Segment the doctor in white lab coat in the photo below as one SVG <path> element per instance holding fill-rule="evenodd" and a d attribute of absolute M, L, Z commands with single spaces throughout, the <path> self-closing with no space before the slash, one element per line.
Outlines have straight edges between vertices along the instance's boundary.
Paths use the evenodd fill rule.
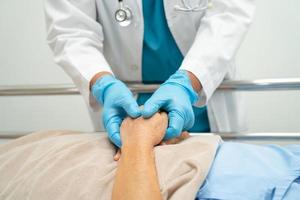
<path fill-rule="evenodd" d="M 234 93 L 215 91 L 223 80 L 229 80 L 235 78 L 235 71 L 234 58 L 251 22 L 255 8 L 253 0 L 137 0 L 125 0 L 121 2 L 132 11 L 131 23 L 127 26 L 122 26 L 115 20 L 115 13 L 121 3 L 117 0 L 46 0 L 45 8 L 46 12 L 47 40 L 54 54 L 55 61 L 68 73 L 89 105 L 96 132 L 101 129 L 100 108 L 101 104 L 107 105 L 112 111 L 118 98 L 117 96 L 122 97 L 122 92 L 116 90 L 126 91 L 123 82 L 162 83 L 164 87 L 139 105 L 150 99 L 152 107 L 155 100 L 165 105 L 156 106 L 155 111 L 162 109 L 172 113 L 180 99 L 173 102 L 173 107 L 165 102 L 169 102 L 182 92 L 187 105 L 186 112 L 175 111 L 181 118 L 180 126 L 176 129 L 189 130 L 193 126 L 195 119 L 189 115 L 191 110 L 189 104 L 193 105 L 194 112 L 197 107 L 205 107 L 209 124 L 209 132 L 228 132 L 239 131 L 244 128 L 243 122 L 236 98 Z M 122 117 L 118 116 L 114 122 L 120 125 L 122 120 L 126 115 L 138 117 L 138 114 L 128 114 L 126 106 L 135 107 L 126 101 L 122 107 L 123 111 Z M 175 55 L 172 49 L 178 48 L 177 54 L 183 55 L 169 72 L 163 72 L 171 68 L 160 63 L 172 63 Z M 103 113 L 104 127 L 108 129 L 110 118 L 109 113 Z M 163 46 L 160 50 L 165 52 L 160 59 L 159 45 L 169 45 L 173 45 L 171 50 L 165 51 Z M 120 147 L 119 137 L 110 135 L 111 140 Z M 106 93 L 108 86 L 113 84 L 118 88 Z M 132 103 L 131 94 L 127 91 L 126 98 Z M 155 66 L 156 60 L 163 60 L 159 63 Z M 191 85 L 194 90 L 187 92 Z M 175 138 L 179 130 L 171 136 Z M 157 79 L 150 80 L 158 74 Z M 119 127 L 114 127 L 117 133 Z M 161 26 L 160 30 L 154 28 Z M 178 88 L 171 87 L 175 84 Z M 152 49 L 152 41 L 155 45 Z"/>

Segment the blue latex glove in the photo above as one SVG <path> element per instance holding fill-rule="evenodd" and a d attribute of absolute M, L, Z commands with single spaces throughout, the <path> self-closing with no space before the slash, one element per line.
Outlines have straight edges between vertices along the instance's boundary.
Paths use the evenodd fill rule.
<path fill-rule="evenodd" d="M 146 102 L 143 109 L 142 114 L 144 118 L 149 118 L 161 109 L 168 112 L 169 123 L 164 139 L 166 140 L 171 139 L 180 135 L 182 131 L 192 128 L 195 120 L 192 104 L 198 100 L 198 96 L 192 87 L 191 82 L 186 71 L 179 70 L 171 76 L 166 82 L 161 85 L 158 89 Z"/>
<path fill-rule="evenodd" d="M 114 77 L 110 75 L 106 75 L 96 81 L 92 88 L 92 93 L 99 103 L 103 105 L 103 124 L 107 132 L 110 139 L 116 146 L 121 147 L 120 128 L 122 122 L 128 115 L 133 118 L 138 118 L 141 114 L 141 112 L 138 105 L 131 92 L 124 83 L 118 80 Z"/>

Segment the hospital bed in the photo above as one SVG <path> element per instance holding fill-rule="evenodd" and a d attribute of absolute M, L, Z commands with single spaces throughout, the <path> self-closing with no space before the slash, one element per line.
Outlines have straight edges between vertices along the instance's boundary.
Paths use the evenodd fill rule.
<path fill-rule="evenodd" d="M 296 90 L 300 90 L 300 78 L 290 78 L 286 79 L 263 79 L 248 81 L 244 80 L 226 81 L 221 84 L 218 90 L 229 91 L 227 92 L 238 91 L 250 92 L 253 91 L 277 91 Z M 77 89 L 74 85 L 23 85 L 21 86 L 0 86 L 0 96 L 20 96 L 63 95 L 79 95 L 79 91 Z M 263 144 L 268 143 L 285 144 L 296 143 L 300 144 L 300 129 L 298 133 L 213 133 L 221 136 L 224 140 L 229 141 L 235 141 L 251 143 Z M 127 83 L 128 86 L 133 93 L 152 92 L 159 86 L 154 84 L 146 85 L 135 83 Z M 25 134 L 12 134 L 8 135 L 0 134 L 0 142 L 3 142 L 23 136 Z"/>

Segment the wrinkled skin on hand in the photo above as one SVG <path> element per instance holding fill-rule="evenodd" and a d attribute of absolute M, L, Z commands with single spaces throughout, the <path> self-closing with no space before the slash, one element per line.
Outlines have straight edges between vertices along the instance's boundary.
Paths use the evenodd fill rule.
<path fill-rule="evenodd" d="M 142 117 L 136 118 L 138 119 L 127 118 L 122 122 L 120 130 L 121 134 L 121 138 L 124 145 L 149 145 L 154 146 L 160 143 L 162 140 L 166 131 L 168 123 L 168 117 L 166 113 L 162 112 L 158 112 L 150 118 L 146 119 Z"/>
<path fill-rule="evenodd" d="M 168 126 L 168 118 L 166 113 L 162 112 L 158 112 L 149 119 L 145 119 L 141 117 L 136 119 L 127 118 L 122 122 L 121 129 L 121 135 L 122 141 L 124 145 L 141 145 L 139 146 L 148 145 L 146 146 L 166 145 L 176 144 L 189 137 L 188 132 L 184 132 L 179 136 L 175 138 L 165 141 L 163 141 L 164 135 L 166 130 Z M 121 150 L 119 149 L 114 157 L 114 160 L 117 161 L 121 158 Z"/>

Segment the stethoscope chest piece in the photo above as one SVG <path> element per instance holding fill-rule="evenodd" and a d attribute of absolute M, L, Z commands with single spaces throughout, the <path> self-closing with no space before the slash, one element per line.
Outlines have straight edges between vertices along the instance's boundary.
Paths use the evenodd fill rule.
<path fill-rule="evenodd" d="M 119 1 L 119 7 L 116 11 L 115 14 L 115 19 L 118 23 L 120 26 L 125 27 L 130 25 L 132 21 L 132 12 L 130 8 L 126 6 L 123 5 L 123 1 Z"/>

